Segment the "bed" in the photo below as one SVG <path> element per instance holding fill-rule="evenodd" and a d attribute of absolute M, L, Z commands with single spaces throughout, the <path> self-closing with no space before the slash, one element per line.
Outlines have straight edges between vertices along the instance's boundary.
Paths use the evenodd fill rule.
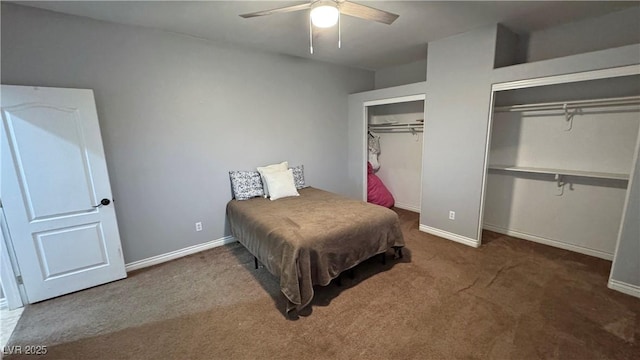
<path fill-rule="evenodd" d="M 260 197 L 240 201 L 233 199 L 227 205 L 227 214 L 233 236 L 275 276 L 279 277 L 281 291 L 288 300 L 287 311 L 304 309 L 313 299 L 313 285 L 327 285 L 342 272 L 377 254 L 386 254 L 387 250 L 394 248 L 397 257 L 401 257 L 404 241 L 397 214 L 392 210 L 376 205 L 351 199 L 312 187 L 299 190 L 300 196 L 283 198 L 273 201 Z"/>

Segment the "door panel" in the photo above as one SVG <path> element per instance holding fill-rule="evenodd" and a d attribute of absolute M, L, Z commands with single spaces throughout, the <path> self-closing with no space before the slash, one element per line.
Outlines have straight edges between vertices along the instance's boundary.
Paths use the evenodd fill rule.
<path fill-rule="evenodd" d="M 30 220 L 37 220 L 81 212 L 92 211 L 92 205 L 96 199 L 92 199 L 93 188 L 87 158 L 83 151 L 85 144 L 81 136 L 82 130 L 78 111 L 73 109 L 59 109 L 36 104 L 6 108 L 4 112 L 6 117 L 8 134 L 14 146 L 15 162 Z M 47 178 L 46 182 L 40 181 Z"/>
<path fill-rule="evenodd" d="M 71 274 L 75 272 L 87 270 L 108 265 L 108 260 L 106 254 L 106 244 L 100 223 L 95 223 L 78 226 L 37 233 L 34 234 L 37 252 L 43 272 L 43 277 L 46 280 Z M 74 249 L 79 253 L 84 255 L 81 257 L 69 258 L 67 249 Z"/>
<path fill-rule="evenodd" d="M 126 277 L 113 201 L 109 206 L 96 206 L 104 198 L 112 198 L 92 90 L 26 87 L 2 85 L 2 202 L 28 300 L 31 303 Z"/>

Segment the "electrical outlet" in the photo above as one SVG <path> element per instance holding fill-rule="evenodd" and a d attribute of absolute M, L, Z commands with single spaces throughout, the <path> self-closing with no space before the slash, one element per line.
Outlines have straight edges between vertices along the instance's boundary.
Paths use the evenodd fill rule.
<path fill-rule="evenodd" d="M 449 211 L 449 219 L 451 220 L 455 220 L 455 211 Z"/>
<path fill-rule="evenodd" d="M 202 231 L 202 222 L 197 222 L 196 221 L 195 226 L 196 231 Z"/>

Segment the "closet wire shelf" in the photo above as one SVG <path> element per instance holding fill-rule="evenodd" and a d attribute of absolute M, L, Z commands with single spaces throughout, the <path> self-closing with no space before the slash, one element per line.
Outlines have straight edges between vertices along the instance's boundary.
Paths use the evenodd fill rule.
<path fill-rule="evenodd" d="M 548 168 L 528 167 L 519 166 L 497 165 L 489 165 L 488 170 L 512 172 L 532 173 L 556 175 L 584 177 L 627 181 L 629 178 L 629 174 L 614 173 L 573 170 Z"/>
<path fill-rule="evenodd" d="M 634 105 L 640 105 L 640 96 L 629 96 L 627 97 L 605 98 L 599 99 L 577 100 L 572 101 L 524 104 L 511 105 L 505 106 L 496 106 L 494 109 L 495 112 L 515 112 L 535 110 L 564 110 L 578 108 L 615 106 Z"/>
<path fill-rule="evenodd" d="M 629 96 L 627 97 L 622 97 L 598 99 L 578 100 L 573 101 L 527 104 L 504 106 L 497 106 L 493 109 L 497 112 L 511 112 L 541 110 L 564 110 L 569 122 L 573 117 L 568 114 L 568 109 L 591 107 L 623 106 L 632 105 L 640 105 L 640 96 Z M 533 173 L 555 175 L 557 180 L 561 176 L 571 176 L 628 181 L 629 179 L 629 174 L 575 170 L 565 169 L 518 166 L 512 165 L 491 165 L 487 166 L 489 170 L 510 172 Z M 569 126 L 568 130 L 572 129 Z"/>
<path fill-rule="evenodd" d="M 368 127 L 369 130 L 375 132 L 410 132 L 414 133 L 423 131 L 423 126 L 424 124 L 420 122 L 410 123 L 388 124 L 369 124 Z"/>

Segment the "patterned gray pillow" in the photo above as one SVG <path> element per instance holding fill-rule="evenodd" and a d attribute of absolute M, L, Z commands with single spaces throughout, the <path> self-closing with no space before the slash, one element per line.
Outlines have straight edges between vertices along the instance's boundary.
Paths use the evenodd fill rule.
<path fill-rule="evenodd" d="M 296 188 L 297 189 L 301 189 L 307 187 L 305 184 L 304 173 L 304 169 L 303 165 L 302 165 L 291 168 L 291 169 L 293 173 L 294 181 Z"/>
<path fill-rule="evenodd" d="M 230 171 L 229 174 L 232 186 L 234 198 L 238 200 L 245 200 L 259 196 L 264 196 L 263 184 L 259 172 L 255 171 Z"/>

